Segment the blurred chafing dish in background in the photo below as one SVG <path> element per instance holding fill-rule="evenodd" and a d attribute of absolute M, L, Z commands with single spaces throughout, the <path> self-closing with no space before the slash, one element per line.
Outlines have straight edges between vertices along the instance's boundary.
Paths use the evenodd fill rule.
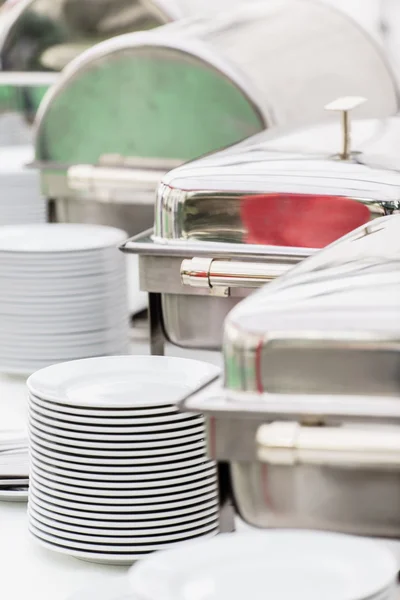
<path fill-rule="evenodd" d="M 389 67 L 379 49 L 360 28 L 343 14 L 323 4 L 294 0 L 273 1 L 250 5 L 209 18 L 185 19 L 151 31 L 120 36 L 91 48 L 68 65 L 59 81 L 50 91 L 41 106 L 37 120 L 36 159 L 41 172 L 44 194 L 54 202 L 54 220 L 95 222 L 122 225 L 132 235 L 153 224 L 153 193 L 164 173 L 183 162 L 233 144 L 267 128 L 289 126 L 326 119 L 323 105 L 332 98 L 344 94 L 367 96 L 370 101 L 360 109 L 359 116 L 383 116 L 395 113 L 398 107 L 397 88 Z"/>

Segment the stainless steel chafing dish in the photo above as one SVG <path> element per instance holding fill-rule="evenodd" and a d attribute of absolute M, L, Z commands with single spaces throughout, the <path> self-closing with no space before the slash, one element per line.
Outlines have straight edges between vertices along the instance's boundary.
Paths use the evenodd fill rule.
<path fill-rule="evenodd" d="M 186 19 L 150 31 L 120 36 L 92 48 L 68 65 L 61 78 L 42 103 L 37 120 L 36 159 L 42 173 L 43 190 L 48 198 L 54 200 L 53 218 L 58 220 L 93 221 L 123 225 L 132 234 L 152 225 L 153 201 L 151 194 L 164 173 L 183 162 L 230 145 L 267 128 L 313 122 L 326 117 L 322 107 L 326 101 L 343 93 L 367 96 L 370 101 L 360 109 L 360 116 L 383 116 L 395 113 L 398 107 L 397 89 L 391 72 L 381 52 L 362 30 L 342 13 L 323 4 L 294 0 L 273 0 L 261 4 L 245 2 L 245 6 L 210 17 Z"/>
<path fill-rule="evenodd" d="M 171 2 L 171 10 L 167 10 L 163 3 L 159 4 L 158 0 L 66 0 L 10 0 L 3 5 L 0 10 L 0 111 L 22 114 L 30 124 L 43 97 L 50 86 L 58 80 L 58 73 L 74 58 L 91 46 L 116 35 L 139 30 L 147 30 L 163 24 L 174 18 L 176 12 L 179 16 L 183 7 L 177 7 Z M 24 129 L 26 136 L 29 128 L 21 123 L 19 129 Z"/>
<path fill-rule="evenodd" d="M 280 279 L 258 291 L 235 308 L 226 321 L 224 339 L 225 372 L 223 380 L 216 380 L 183 403 L 183 409 L 203 413 L 207 419 L 208 453 L 211 458 L 230 465 L 231 491 L 237 510 L 246 521 L 260 527 L 300 527 L 319 528 L 386 537 L 400 537 L 400 531 L 400 215 L 392 215 L 367 224 L 300 264 Z"/>
<path fill-rule="evenodd" d="M 139 255 L 141 288 L 150 293 L 152 336 L 152 351 L 160 354 L 164 337 L 177 345 L 192 348 L 220 348 L 224 318 L 238 301 L 258 287 L 281 275 L 296 263 L 365 222 L 398 211 L 400 198 L 400 173 L 394 170 L 399 159 L 400 118 L 353 122 L 353 150 L 349 147 L 348 110 L 344 110 L 345 126 L 343 130 L 336 124 L 326 125 L 271 139 L 271 134 L 264 133 L 236 147 L 178 168 L 164 177 L 158 191 L 154 232 L 146 232 L 127 242 L 122 250 Z M 333 110 L 347 108 L 358 103 L 359 99 L 345 98 L 328 106 Z"/>

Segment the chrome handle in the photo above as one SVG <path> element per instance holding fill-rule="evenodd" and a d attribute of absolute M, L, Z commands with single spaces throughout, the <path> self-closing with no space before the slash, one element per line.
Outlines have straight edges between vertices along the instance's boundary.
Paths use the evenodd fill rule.
<path fill-rule="evenodd" d="M 181 269 L 181 280 L 184 285 L 199 288 L 207 288 L 211 290 L 223 288 L 226 290 L 230 288 L 237 287 L 253 288 L 258 287 L 273 280 L 287 272 L 292 265 L 287 263 L 261 262 L 245 262 L 193 257 L 195 258 L 182 260 Z"/>
<path fill-rule="evenodd" d="M 277 465 L 294 465 L 298 464 L 339 466 L 354 465 L 366 467 L 400 466 L 400 428 L 369 428 L 365 429 L 350 427 L 311 427 L 292 422 L 277 422 L 261 426 L 256 435 L 258 457 L 261 462 Z"/>
<path fill-rule="evenodd" d="M 325 110 L 331 111 L 340 112 L 342 116 L 342 129 L 343 141 L 342 150 L 339 156 L 342 160 L 348 160 L 351 155 L 351 148 L 350 125 L 349 112 L 366 102 L 366 99 L 362 97 L 357 97 L 349 96 L 339 98 L 325 106 Z"/>

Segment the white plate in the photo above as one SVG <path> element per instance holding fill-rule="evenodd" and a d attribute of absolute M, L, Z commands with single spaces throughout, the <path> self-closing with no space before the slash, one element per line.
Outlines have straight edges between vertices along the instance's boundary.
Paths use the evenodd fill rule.
<path fill-rule="evenodd" d="M 169 457 L 172 461 L 176 455 L 183 455 L 185 453 L 202 450 L 205 455 L 206 451 L 204 437 L 197 441 L 190 439 L 187 443 L 176 446 L 171 446 L 167 448 L 144 448 L 130 447 L 129 444 L 116 444 L 112 442 L 108 444 L 102 443 L 93 444 L 89 443 L 87 447 L 81 446 L 75 446 L 71 444 L 63 444 L 63 439 L 59 437 L 59 441 L 53 442 L 48 439 L 50 436 L 39 431 L 31 425 L 30 430 L 31 443 L 37 443 L 56 452 L 61 452 L 76 455 L 80 457 L 119 458 L 126 458 L 139 459 L 147 457 L 155 457 L 160 456 Z"/>
<path fill-rule="evenodd" d="M 175 404 L 192 391 L 206 384 L 220 373 L 220 369 L 208 363 L 181 358 L 149 356 L 126 356 L 91 359 L 55 365 L 32 375 L 27 381 L 28 389 L 33 395 L 48 399 L 56 403 L 92 408 L 109 406 L 122 408 L 156 406 L 160 404 Z"/>
<path fill-rule="evenodd" d="M 205 435 L 204 430 L 195 435 L 191 434 L 187 436 L 176 439 L 171 439 L 159 442 L 149 441 L 143 435 L 143 441 L 132 441 L 131 436 L 120 436 L 116 435 L 105 437 L 98 436 L 98 440 L 88 440 L 83 437 L 77 440 L 73 432 L 67 437 L 51 434 L 43 430 L 46 426 L 39 424 L 30 415 L 30 426 L 33 432 L 40 437 L 50 442 L 67 447 L 82 448 L 88 449 L 93 448 L 97 450 L 100 448 L 104 451 L 109 449 L 128 450 L 144 451 L 148 450 L 168 453 L 170 450 L 176 452 L 178 447 L 187 449 L 187 445 L 202 441 L 204 441 Z M 60 432 L 65 434 L 66 430 L 60 430 Z"/>
<path fill-rule="evenodd" d="M 107 528 L 128 530 L 138 528 L 143 528 L 171 527 L 185 523 L 185 524 L 194 522 L 206 515 L 210 515 L 210 511 L 217 514 L 218 512 L 218 499 L 216 498 L 202 504 L 200 508 L 195 505 L 182 509 L 169 511 L 136 513 L 129 518 L 122 520 L 108 514 L 97 519 L 91 516 L 87 519 L 87 514 L 77 513 L 76 515 L 70 514 L 77 511 L 66 511 L 60 512 L 57 507 L 46 507 L 40 504 L 32 494 L 29 498 L 29 507 L 34 509 L 41 517 L 45 517 L 80 528 L 85 527 L 98 529 Z"/>
<path fill-rule="evenodd" d="M 29 495 L 33 495 L 35 501 L 37 505 L 62 514 L 68 514 L 76 517 L 102 520 L 119 521 L 124 521 L 133 520 L 135 513 L 146 513 L 148 519 L 151 513 L 159 513 L 164 510 L 168 512 L 191 507 L 196 507 L 196 511 L 201 510 L 204 504 L 216 498 L 218 494 L 214 492 L 205 493 L 201 495 L 174 502 L 165 503 L 159 502 L 158 504 L 148 503 L 112 506 L 104 504 L 99 505 L 87 504 L 83 502 L 72 502 L 51 496 L 43 493 L 32 484 L 29 489 Z"/>
<path fill-rule="evenodd" d="M 88 521 L 83 524 L 78 522 L 78 525 L 63 522 L 60 518 L 48 518 L 35 509 L 35 505 L 29 502 L 28 512 L 39 522 L 51 529 L 57 529 L 68 533 L 101 536 L 127 537 L 149 535 L 166 535 L 195 529 L 202 525 L 218 520 L 219 516 L 217 507 L 215 506 L 195 515 L 190 515 L 190 519 L 186 518 L 186 523 L 179 519 L 170 519 L 165 525 L 166 521 L 161 521 L 161 526 L 157 526 L 157 521 L 140 521 L 123 523 L 124 527 L 113 527 L 112 523 L 106 521 L 107 527 L 103 528 Z"/>
<path fill-rule="evenodd" d="M 20 489 L 16 488 L 14 489 L 6 490 L 0 489 L 0 502 L 28 502 L 28 488 L 22 488 Z"/>
<path fill-rule="evenodd" d="M 95 486 L 111 487 L 117 484 L 122 487 L 124 483 L 128 486 L 137 485 L 142 481 L 143 487 L 147 487 L 157 486 L 161 480 L 163 485 L 168 485 L 167 481 L 179 479 L 178 484 L 181 477 L 202 477 L 204 472 L 208 472 L 210 468 L 216 468 L 213 462 L 204 460 L 202 461 L 194 461 L 194 465 L 176 470 L 156 472 L 151 471 L 147 472 L 131 472 L 125 474 L 115 470 L 107 473 L 95 473 L 85 472 L 63 468 L 51 465 L 31 453 L 31 462 L 38 468 L 54 476 L 71 479 L 84 486 L 92 487 L 92 482 Z"/>
<path fill-rule="evenodd" d="M 95 225 L 73 224 L 45 224 L 10 227 L 5 227 L 0 230 L 0 252 L 25 252 L 31 254 L 37 252 L 76 252 L 92 250 L 108 247 L 117 247 L 127 238 L 127 234 L 121 230 L 109 227 Z"/>
<path fill-rule="evenodd" d="M 146 440 L 151 436 L 155 435 L 155 439 L 170 439 L 174 437 L 184 437 L 197 430 L 200 426 L 204 431 L 204 422 L 202 416 L 194 417 L 192 412 L 187 419 L 172 421 L 171 423 L 165 422 L 157 423 L 157 422 L 146 424 L 146 419 L 140 419 L 143 424 L 139 424 L 139 421 L 133 418 L 128 421 L 133 424 L 118 427 L 118 432 L 131 434 L 132 441 L 135 440 L 135 433 L 139 439 Z M 94 425 L 85 427 L 84 431 L 88 433 L 105 431 L 108 433 L 116 432 L 116 428 L 111 426 L 105 427 L 100 429 L 97 425 L 95 418 L 89 421 Z"/>
<path fill-rule="evenodd" d="M 169 415 L 175 415 L 178 411 L 176 406 L 166 404 L 147 408 L 116 409 L 108 408 L 93 409 L 85 408 L 77 408 L 59 404 L 41 398 L 29 393 L 30 402 L 34 405 L 35 410 L 46 416 L 59 420 L 72 423 L 81 423 L 85 426 L 95 424 L 96 428 L 102 425 L 127 425 L 131 424 L 131 418 L 152 416 Z"/>
<path fill-rule="evenodd" d="M 212 518 L 199 523 L 198 526 L 191 529 L 174 532 L 168 532 L 156 534 L 150 530 L 144 530 L 141 536 L 131 533 L 130 536 L 118 536 L 115 531 L 106 536 L 82 533 L 77 533 L 69 532 L 45 525 L 30 512 L 29 515 L 29 521 L 36 529 L 50 537 L 56 537 L 59 544 L 61 540 L 67 545 L 73 543 L 79 548 L 86 549 L 91 546 L 102 546 L 112 550 L 116 548 L 123 551 L 128 549 L 127 546 L 133 546 L 147 544 L 159 544 L 183 540 L 214 531 L 218 529 L 218 520 L 215 516 Z"/>
<path fill-rule="evenodd" d="M 96 456 L 68 453 L 60 450 L 54 451 L 50 449 L 40 439 L 39 441 L 32 433 L 30 436 L 30 445 L 31 451 L 35 450 L 39 452 L 46 458 L 54 460 L 58 460 L 79 466 L 85 470 L 89 467 L 98 465 L 101 467 L 109 466 L 115 469 L 121 466 L 130 466 L 133 468 L 139 466 L 151 466 L 154 470 L 158 470 L 156 465 L 169 464 L 184 464 L 190 460 L 203 457 L 205 460 L 205 448 L 204 444 L 193 450 L 184 451 L 173 455 L 158 455 L 142 457 L 126 454 L 123 457 L 117 456 L 113 458 L 111 454 L 107 456 Z"/>
<path fill-rule="evenodd" d="M 118 269 L 118 262 L 113 272 L 109 273 L 96 273 L 90 276 L 82 277 L 78 270 L 75 277 L 66 278 L 62 276 L 52 278 L 51 280 L 38 277 L 28 281 L 24 281 L 21 277 L 7 278 L 2 278 L 0 268 L 0 281 L 5 290 L 9 294 L 26 290 L 26 285 L 30 292 L 38 294 L 40 292 L 45 294 L 60 295 L 63 290 L 69 293 L 75 292 L 88 294 L 89 290 L 95 294 L 95 290 L 112 290 L 126 281 L 126 272 L 123 261 Z M 29 304 L 29 297 L 25 297 L 25 301 Z"/>
<path fill-rule="evenodd" d="M 73 497 L 73 499 L 80 501 L 80 495 L 83 501 L 93 502 L 86 498 L 90 496 L 98 501 L 102 501 L 101 498 L 130 498 L 138 496 L 164 495 L 184 492 L 192 490 L 197 490 L 208 485 L 217 483 L 216 471 L 210 473 L 202 478 L 189 482 L 183 480 L 172 486 L 168 485 L 164 487 L 162 484 L 154 485 L 150 487 L 138 486 L 127 488 L 115 488 L 111 489 L 93 488 L 82 487 L 75 482 L 71 482 L 64 484 L 44 476 L 42 472 L 37 469 L 32 464 L 31 472 L 35 480 L 50 489 L 64 493 L 66 497 Z"/>
<path fill-rule="evenodd" d="M 30 415 L 36 422 L 38 426 L 44 427 L 47 432 L 52 431 L 58 435 L 72 435 L 72 431 L 79 437 L 87 439 L 104 439 L 104 433 L 90 435 L 90 424 L 96 423 L 100 420 L 96 418 L 86 418 L 87 425 L 83 425 L 78 422 L 70 421 L 66 415 L 53 411 L 44 409 L 37 407 L 36 402 L 30 397 Z M 204 420 L 202 416 L 196 415 L 192 413 L 179 413 L 174 406 L 168 414 L 157 414 L 154 416 L 150 413 L 143 415 L 139 412 L 126 421 L 133 427 L 143 425 L 149 425 L 170 424 L 172 428 L 174 423 L 183 421 L 195 424 L 203 424 Z M 110 422 L 115 423 L 114 427 L 108 429 L 113 429 L 118 437 L 120 432 L 119 419 L 115 419 Z M 114 440 L 116 436 L 107 436 Z M 83 421 L 82 417 L 77 420 Z M 121 424 L 123 429 L 124 423 Z M 89 426 L 89 430 L 85 429 Z M 82 435 L 78 435 L 80 431 Z"/>
<path fill-rule="evenodd" d="M 74 550 L 69 547 L 64 546 L 44 540 L 38 533 L 31 530 L 31 534 L 43 547 L 60 553 L 69 555 L 82 560 L 102 564 L 127 565 L 131 565 L 136 561 L 148 557 L 151 552 L 164 548 L 166 546 L 152 546 L 153 550 L 148 550 L 131 554 L 98 553 L 94 552 Z M 201 538 L 214 537 L 214 533 L 202 536 Z"/>
<path fill-rule="evenodd" d="M 398 569 L 394 557 L 383 545 L 362 538 L 318 532 L 271 530 L 260 533 L 227 534 L 218 536 L 214 540 L 183 544 L 180 548 L 153 556 L 130 571 L 130 583 L 133 598 L 165 600 L 195 600 L 200 589 L 209 600 L 242 600 L 247 597 L 257 600 L 262 598 L 308 600 L 364 600 L 372 597 L 394 583 Z"/>
<path fill-rule="evenodd" d="M 206 485 L 202 484 L 197 489 L 185 491 L 181 491 L 166 495 L 160 495 L 157 489 L 147 490 L 141 490 L 142 492 L 146 491 L 147 495 L 136 495 L 129 497 L 120 497 L 116 495 L 114 497 L 96 496 L 82 496 L 77 494 L 61 492 L 43 484 L 43 480 L 39 482 L 32 471 L 30 479 L 30 487 L 34 492 L 37 497 L 45 501 L 68 508 L 90 512 L 92 511 L 111 512 L 117 513 L 124 512 L 135 511 L 137 506 L 142 508 L 147 506 L 147 510 L 157 510 L 162 506 L 167 508 L 172 504 L 191 501 L 198 499 L 200 504 L 202 497 L 212 494 L 216 495 L 218 491 L 217 481 L 215 481 Z"/>
<path fill-rule="evenodd" d="M 31 446 L 30 453 L 37 461 L 46 466 L 50 465 L 55 466 L 70 472 L 76 472 L 79 477 L 93 478 L 94 473 L 100 477 L 107 477 L 107 474 L 113 474 L 109 477 L 113 477 L 119 474 L 128 474 L 131 478 L 139 474 L 149 474 L 151 478 L 155 479 L 157 473 L 163 473 L 166 477 L 168 473 L 186 470 L 199 465 L 205 466 L 211 463 L 203 456 L 176 462 L 172 462 L 137 465 L 129 461 L 129 466 L 120 465 L 116 466 L 110 466 L 106 464 L 89 464 L 81 465 L 63 460 L 52 458 Z"/>
<path fill-rule="evenodd" d="M 48 481 L 55 488 L 67 491 L 76 488 L 77 493 L 93 493 L 93 489 L 97 495 L 123 495 L 124 491 L 132 493 L 132 491 L 142 489 L 164 488 L 172 491 L 177 487 L 193 485 L 194 488 L 200 482 L 206 482 L 212 480 L 216 477 L 216 471 L 214 466 L 210 466 L 207 470 L 191 476 L 183 476 L 180 478 L 173 478 L 165 480 L 126 482 L 107 482 L 92 480 L 94 481 L 87 481 L 70 477 L 61 477 L 49 472 L 37 465 L 36 461 L 31 461 L 31 468 L 36 476 Z M 26 483 L 22 479 L 22 483 Z"/>
<path fill-rule="evenodd" d="M 87 543 L 80 541 L 76 541 L 52 534 L 46 533 L 30 520 L 29 523 L 29 530 L 36 535 L 47 542 L 82 551 L 87 551 L 101 553 L 125 553 L 151 551 L 156 551 L 180 542 L 194 539 L 212 533 L 217 534 L 217 529 L 215 524 L 204 527 L 192 535 L 188 534 L 176 539 L 157 541 L 159 542 L 146 542 L 145 538 L 142 542 L 137 542 L 134 544 L 119 544 L 121 545 Z"/>
<path fill-rule="evenodd" d="M 33 342 L 31 346 L 26 348 L 18 345 L 17 340 L 14 347 L 8 347 L 2 346 L 0 341 L 0 359 L 11 363 L 19 364 L 24 363 L 29 365 L 32 361 L 37 362 L 63 358 L 68 359 L 72 356 L 90 356 L 97 355 L 102 352 L 106 355 L 112 351 L 124 347 L 128 344 L 127 337 L 122 335 L 118 336 L 114 339 L 108 339 L 106 334 L 103 339 L 99 338 L 98 342 L 87 341 L 82 339 L 81 343 L 71 344 L 64 344 L 61 340 L 59 345 L 44 347 L 37 347 Z M 19 355 L 16 349 L 20 349 Z"/>

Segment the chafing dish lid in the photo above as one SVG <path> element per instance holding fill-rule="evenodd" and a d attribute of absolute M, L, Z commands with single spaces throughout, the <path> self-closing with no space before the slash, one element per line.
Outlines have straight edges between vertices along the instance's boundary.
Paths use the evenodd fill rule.
<path fill-rule="evenodd" d="M 400 396 L 400 215 L 394 215 L 373 221 L 296 266 L 281 278 L 266 286 L 232 310 L 226 322 L 224 339 L 225 373 L 225 385 L 229 389 L 265 394 L 337 394 L 389 396 Z"/>
<path fill-rule="evenodd" d="M 329 235 L 322 235 L 320 240 L 307 239 L 302 245 L 309 247 L 321 247 L 369 220 L 398 209 L 400 194 L 400 165 L 400 117 L 384 120 L 368 120 L 354 121 L 352 128 L 352 144 L 354 151 L 349 160 L 340 160 L 338 156 L 341 146 L 342 131 L 338 123 L 303 129 L 284 134 L 266 131 L 233 147 L 182 166 L 165 175 L 158 190 L 155 233 L 157 239 L 197 239 L 215 241 L 218 237 L 227 241 L 248 242 L 253 238 L 251 220 L 255 222 L 255 227 L 260 229 L 260 222 L 265 224 L 264 237 L 257 243 L 297 246 L 301 235 L 294 235 L 292 240 L 275 240 L 276 236 L 268 237 L 267 230 L 283 219 L 294 222 L 305 219 L 312 223 L 317 211 L 323 214 L 326 222 L 323 228 L 326 234 L 340 211 L 339 199 L 352 199 L 364 205 L 364 211 L 353 202 L 343 203 L 343 227 Z"/>

